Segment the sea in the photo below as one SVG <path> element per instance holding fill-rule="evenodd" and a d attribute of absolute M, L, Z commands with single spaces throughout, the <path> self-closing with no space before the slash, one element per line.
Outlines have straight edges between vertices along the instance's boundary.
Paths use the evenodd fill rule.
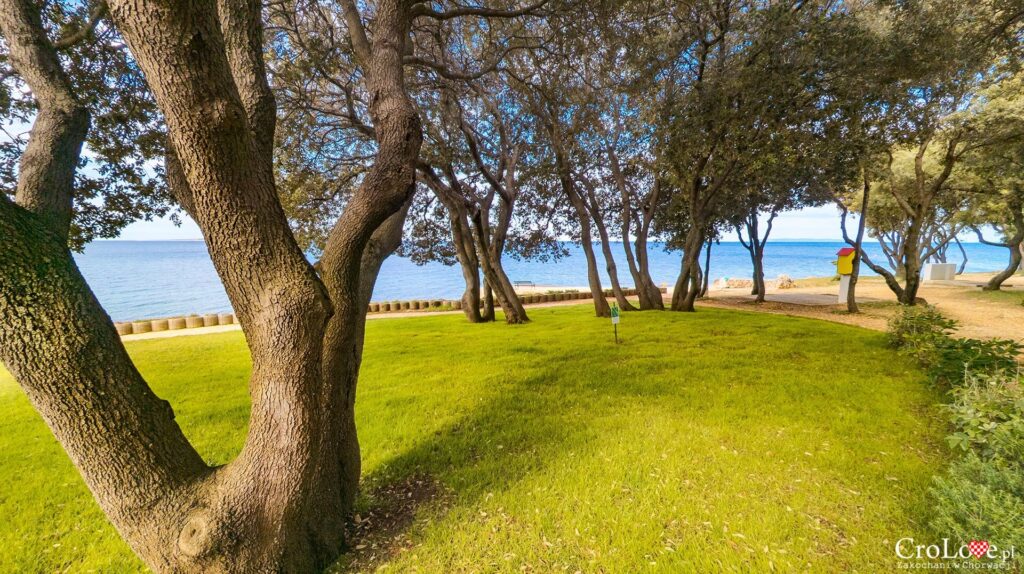
<path fill-rule="evenodd" d="M 231 310 L 231 306 L 202 241 L 139 241 L 110 240 L 92 242 L 76 258 L 79 267 L 101 303 L 114 321 L 119 321 Z M 464 287 L 459 268 L 436 263 L 418 265 L 402 257 L 392 256 L 384 262 L 372 296 L 374 301 L 417 299 L 458 299 Z M 778 240 L 767 244 L 764 258 L 766 277 L 770 279 L 783 274 L 795 278 L 830 276 L 835 273 L 834 261 L 837 250 L 845 246 L 842 242 Z M 543 262 L 506 259 L 505 266 L 511 280 L 550 286 L 583 286 L 587 284 L 585 257 L 579 245 L 566 243 L 568 255 L 555 261 Z M 712 247 L 710 278 L 748 278 L 752 268 L 748 253 L 739 242 L 723 242 Z M 993 271 L 1004 267 L 1008 259 L 1007 249 L 975 243 L 963 243 L 967 256 L 966 272 Z M 673 285 L 680 269 L 681 253 L 664 249 L 661 244 L 651 243 L 650 248 L 651 274 L 656 283 Z M 632 280 L 622 254 L 622 244 L 618 243 L 612 247 L 623 286 L 632 286 Z M 875 262 L 884 261 L 878 244 L 870 243 L 865 246 Z M 594 248 L 599 257 L 604 286 L 609 285 L 600 248 Z M 950 262 L 960 263 L 960 253 L 954 246 L 950 251 Z"/>

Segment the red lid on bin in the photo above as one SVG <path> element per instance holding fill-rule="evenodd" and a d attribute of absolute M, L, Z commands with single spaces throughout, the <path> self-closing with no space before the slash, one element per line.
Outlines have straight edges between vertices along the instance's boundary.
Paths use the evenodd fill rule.
<path fill-rule="evenodd" d="M 838 256 L 846 256 L 851 254 L 855 252 L 855 249 L 851 247 L 844 247 L 846 248 L 841 248 L 837 253 Z"/>

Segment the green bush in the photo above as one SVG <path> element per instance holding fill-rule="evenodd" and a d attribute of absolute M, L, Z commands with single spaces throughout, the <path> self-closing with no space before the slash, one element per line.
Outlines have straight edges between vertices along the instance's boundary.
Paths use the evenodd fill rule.
<path fill-rule="evenodd" d="M 931 491 L 936 501 L 936 512 L 932 527 L 944 536 L 960 540 L 985 539 L 1003 548 L 1013 547 L 1024 548 L 1024 453 L 1024 393 L 1017 372 L 1011 374 L 983 375 L 975 374 L 967 377 L 964 384 L 950 390 L 954 401 L 945 407 L 950 414 L 954 432 L 947 439 L 951 447 L 966 451 L 965 456 L 953 464 L 943 476 L 936 477 Z M 1016 566 L 1023 564 L 1022 555 L 1016 558 Z"/>
<path fill-rule="evenodd" d="M 952 330 L 957 326 L 957 322 L 943 316 L 935 307 L 927 305 L 902 306 L 894 316 L 889 319 L 887 332 L 889 345 L 894 348 L 902 349 L 908 346 L 922 344 L 937 339 L 947 337 Z"/>
<path fill-rule="evenodd" d="M 1013 340 L 995 339 L 986 340 L 952 337 L 951 332 L 957 325 L 956 321 L 944 317 L 934 306 L 902 307 L 889 321 L 887 334 L 889 344 L 903 353 L 914 357 L 934 382 L 949 385 L 959 385 L 969 374 L 990 375 L 1017 370 L 1017 359 L 1022 347 Z"/>
<path fill-rule="evenodd" d="M 1013 563 L 1019 568 L 1024 562 L 1024 522 L 1021 518 L 1024 514 L 1024 468 L 998 460 L 984 460 L 973 452 L 951 465 L 945 475 L 935 478 L 931 492 L 937 502 L 936 513 L 931 523 L 933 530 L 945 537 L 964 542 L 977 539 L 986 540 L 1000 548 L 1016 547 L 1017 551 Z"/>
<path fill-rule="evenodd" d="M 949 412 L 954 433 L 946 438 L 952 447 L 973 451 L 985 460 L 999 459 L 1024 465 L 1024 390 L 1016 376 L 1010 377 L 998 375 L 971 375 L 963 385 L 952 389 L 953 402 L 943 407 Z"/>
<path fill-rule="evenodd" d="M 1015 371 L 1018 367 L 1017 358 L 1021 349 L 1019 344 L 1011 340 L 996 339 L 984 340 L 965 338 L 939 337 L 927 334 L 920 334 L 908 338 L 909 343 L 903 351 L 914 356 L 934 382 L 949 385 L 959 385 L 970 375 L 996 375 Z"/>

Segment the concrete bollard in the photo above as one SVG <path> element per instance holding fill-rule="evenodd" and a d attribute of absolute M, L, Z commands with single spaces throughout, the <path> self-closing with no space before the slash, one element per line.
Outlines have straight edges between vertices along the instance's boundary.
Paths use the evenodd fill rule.
<path fill-rule="evenodd" d="M 412 300 L 414 301 L 411 301 L 411 309 L 414 310 L 420 310 L 421 306 L 420 301 L 416 300 Z"/>
<path fill-rule="evenodd" d="M 401 302 L 399 301 L 392 301 L 390 304 L 390 311 L 395 312 L 395 311 L 399 311 L 401 308 Z"/>
<path fill-rule="evenodd" d="M 178 330 L 186 328 L 186 319 L 183 317 L 177 317 L 168 319 L 168 330 Z"/>
<path fill-rule="evenodd" d="M 378 303 L 370 303 L 369 306 L 369 312 L 379 312 L 380 310 L 380 304 Z"/>
<path fill-rule="evenodd" d="M 169 329 L 168 323 L 168 319 L 155 319 L 151 321 L 151 331 L 156 332 L 165 331 Z"/>
<path fill-rule="evenodd" d="M 405 301 L 401 302 L 401 308 L 403 311 L 407 310 L 411 310 L 411 302 L 409 301 Z"/>
<path fill-rule="evenodd" d="M 206 327 L 217 326 L 219 323 L 218 314 L 206 314 L 202 316 L 203 326 Z"/>
<path fill-rule="evenodd" d="M 120 322 L 114 324 L 118 334 L 122 336 L 132 334 L 132 324 L 129 322 Z"/>
<path fill-rule="evenodd" d="M 453 299 L 452 304 L 453 309 L 457 310 L 461 310 L 463 305 L 461 300 L 454 300 Z"/>
<path fill-rule="evenodd" d="M 152 321 L 136 321 L 132 323 L 132 334 L 138 334 L 151 332 L 152 328 Z"/>
<path fill-rule="evenodd" d="M 204 324 L 203 318 L 197 315 L 190 315 L 185 318 L 186 324 L 186 328 L 195 328 L 202 327 Z"/>
<path fill-rule="evenodd" d="M 218 316 L 218 323 L 221 325 L 229 325 L 235 323 L 235 317 L 233 313 L 219 313 Z"/>

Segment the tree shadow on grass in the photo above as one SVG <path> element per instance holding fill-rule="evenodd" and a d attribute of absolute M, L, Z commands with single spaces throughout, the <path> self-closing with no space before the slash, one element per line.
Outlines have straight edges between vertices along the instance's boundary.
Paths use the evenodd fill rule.
<path fill-rule="evenodd" d="M 455 505 L 470 506 L 486 494 L 505 490 L 529 475 L 539 472 L 569 449 L 578 452 L 585 450 L 596 435 L 586 424 L 587 409 L 574 407 L 587 404 L 593 397 L 568 396 L 553 372 L 544 371 L 503 383 L 479 406 L 446 428 L 437 431 L 411 448 L 388 460 L 363 478 L 357 517 L 350 531 L 351 552 L 340 559 L 329 571 L 336 573 L 371 572 L 397 555 L 412 548 L 416 542 L 409 533 L 418 520 L 440 517 Z"/>

